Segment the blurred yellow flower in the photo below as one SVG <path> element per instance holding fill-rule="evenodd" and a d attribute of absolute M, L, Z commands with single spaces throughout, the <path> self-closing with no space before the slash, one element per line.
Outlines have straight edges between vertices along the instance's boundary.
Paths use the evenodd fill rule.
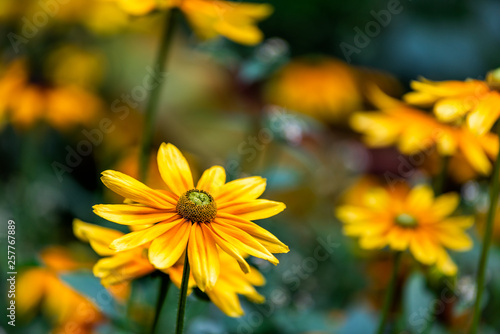
<path fill-rule="evenodd" d="M 426 265 L 435 265 L 444 273 L 448 275 L 454 275 L 458 269 L 447 253 L 446 248 L 458 251 L 466 251 L 472 247 L 472 241 L 464 230 L 473 225 L 473 217 L 450 217 L 459 204 L 459 195 L 455 193 L 448 193 L 435 198 L 432 189 L 426 185 L 421 185 L 410 190 L 407 186 L 387 187 L 374 187 L 369 190 L 360 198 L 358 203 L 339 206 L 336 210 L 337 217 L 344 223 L 344 235 L 358 237 L 360 246 L 365 249 L 379 249 L 389 246 L 392 250 L 401 251 L 408 249 L 418 261 Z"/>
<path fill-rule="evenodd" d="M 173 266 L 186 251 L 196 284 L 202 291 L 213 289 L 220 272 L 219 247 L 237 260 L 243 272 L 249 272 L 250 268 L 244 257 L 248 254 L 265 259 L 274 264 L 279 262 L 271 253 L 286 253 L 289 249 L 272 234 L 250 221 L 273 216 L 284 210 L 285 204 L 257 198 L 265 191 L 266 181 L 259 177 L 249 177 L 225 183 L 226 176 L 223 167 L 215 166 L 205 171 L 195 187 L 189 166 L 185 158 L 175 146 L 163 143 L 158 152 L 158 166 L 162 179 L 171 191 L 152 189 L 131 177 L 119 172 L 110 170 L 103 172 L 102 181 L 109 189 L 138 204 L 94 205 L 94 212 L 101 217 L 120 224 L 129 225 L 155 224 L 153 226 L 128 234 L 113 241 L 110 247 L 118 251 L 124 251 L 152 242 L 149 251 L 149 260 L 156 268 L 165 269 Z"/>
<path fill-rule="evenodd" d="M 465 116 L 467 124 L 472 131 L 477 134 L 483 134 L 489 131 L 495 122 L 500 116 L 500 93 L 498 89 L 500 86 L 500 69 L 488 73 L 485 81 L 480 80 L 450 81 L 435 82 L 424 79 L 412 82 L 412 88 L 416 91 L 408 93 L 404 97 L 405 101 L 411 104 L 425 107 L 432 106 L 435 114 L 440 121 L 448 123 L 462 123 Z"/>
<path fill-rule="evenodd" d="M 460 153 L 476 171 L 484 175 L 488 175 L 492 168 L 491 159 L 495 158 L 499 148 L 499 136 L 489 133 L 480 136 L 473 134 L 466 126 L 454 126 L 441 123 L 431 116 L 420 110 L 411 107 L 387 96 L 378 89 L 372 88 L 372 103 L 381 110 L 377 112 L 356 112 L 351 119 L 351 125 L 353 129 L 364 134 L 364 140 L 367 145 L 373 147 L 383 147 L 397 144 L 399 150 L 404 154 L 410 155 L 436 147 L 440 155 L 452 156 Z"/>
<path fill-rule="evenodd" d="M 123 236 L 122 232 L 112 229 L 86 223 L 76 218 L 73 223 L 73 230 L 75 235 L 82 241 L 89 242 L 94 251 L 100 255 L 105 257 L 101 259 L 94 265 L 93 272 L 95 276 L 101 279 L 101 283 L 106 287 L 116 284 L 130 281 L 151 273 L 156 270 L 147 258 L 147 245 L 143 245 L 139 247 L 125 251 L 117 252 L 109 248 L 111 242 Z"/>
<path fill-rule="evenodd" d="M 39 84 L 30 80 L 26 62 L 20 58 L 10 63 L 0 75 L 0 114 L 12 122 L 16 127 L 25 128 L 32 126 L 37 122 L 43 120 L 60 130 L 66 130 L 78 125 L 90 125 L 101 108 L 101 100 L 93 94 L 75 85 L 56 86 Z"/>
<path fill-rule="evenodd" d="M 107 287 L 132 280 L 149 274 L 156 270 L 150 263 L 147 256 L 149 244 L 145 244 L 133 249 L 120 252 L 115 251 L 109 248 L 110 243 L 124 234 L 112 229 L 86 223 L 76 218 L 73 223 L 74 234 L 81 240 L 88 242 L 97 253 L 102 256 L 107 256 L 96 263 L 94 267 L 94 274 L 101 279 L 101 283 Z M 228 316 L 236 317 L 244 315 L 237 294 L 243 295 L 253 302 L 260 303 L 264 301 L 264 297 L 257 292 L 254 287 L 265 284 L 265 278 L 254 268 L 250 266 L 250 271 L 247 275 L 241 271 L 236 260 L 224 252 L 219 250 L 220 264 L 223 269 L 214 287 L 206 292 L 211 301 Z M 173 283 L 180 289 L 183 270 L 183 257 L 175 265 L 162 271 L 170 276 Z M 192 274 L 189 279 L 189 289 L 197 287 Z"/>
<path fill-rule="evenodd" d="M 45 250 L 41 253 L 41 259 L 45 267 L 31 268 L 20 274 L 16 285 L 16 304 L 20 315 L 24 316 L 33 315 L 40 304 L 43 312 L 51 321 L 55 328 L 53 333 L 68 333 L 67 329 L 71 328 L 72 332 L 85 333 L 94 333 L 94 328 L 103 321 L 104 317 L 93 302 L 73 289 L 59 278 L 58 274 L 75 269 L 82 268 L 82 264 L 70 257 L 68 249 L 61 247 L 53 247 Z"/>
<path fill-rule="evenodd" d="M 273 10 L 271 6 L 267 4 L 260 4 L 236 2 L 217 0 L 102 0 L 105 1 L 115 1 L 126 12 L 133 15 L 144 15 L 156 9 L 160 10 L 177 8 L 185 15 L 187 20 L 196 34 L 203 39 L 210 39 L 221 35 L 229 39 L 242 44 L 251 45 L 256 44 L 263 40 L 263 35 L 257 26 L 257 22 L 271 15 Z"/>
<path fill-rule="evenodd" d="M 294 60 L 279 70 L 271 79 L 265 89 L 266 102 L 278 105 L 290 110 L 304 113 L 323 121 L 334 121 L 344 118 L 354 111 L 360 108 L 362 104 L 362 99 L 353 70 L 343 62 L 329 57 L 308 57 Z"/>

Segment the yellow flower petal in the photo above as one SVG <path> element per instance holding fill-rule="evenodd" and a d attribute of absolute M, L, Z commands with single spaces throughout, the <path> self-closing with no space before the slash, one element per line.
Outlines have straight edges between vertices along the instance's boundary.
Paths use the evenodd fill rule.
<path fill-rule="evenodd" d="M 226 213 L 238 216 L 238 217 L 249 220 L 256 220 L 268 218 L 274 216 L 283 211 L 286 207 L 284 203 L 272 201 L 261 199 L 250 201 L 239 201 L 225 202 L 218 206 L 218 213 Z"/>
<path fill-rule="evenodd" d="M 484 175 L 490 175 L 492 167 L 491 163 L 483 149 L 475 136 L 464 133 L 460 141 L 459 146 L 465 158 L 476 171 Z"/>
<path fill-rule="evenodd" d="M 214 288 L 212 291 L 208 290 L 206 292 L 211 301 L 221 310 L 228 316 L 233 317 L 239 317 L 245 314 L 239 301 L 238 295 L 234 292 L 225 290 L 221 288 Z"/>
<path fill-rule="evenodd" d="M 264 246 L 247 233 L 237 228 L 225 223 L 224 221 L 215 219 L 211 224 L 214 231 L 227 242 L 235 246 L 239 249 L 248 254 L 267 260 L 275 265 L 279 263 L 278 259 L 271 254 Z"/>
<path fill-rule="evenodd" d="M 500 116 L 500 94 L 496 92 L 492 92 L 485 97 L 483 97 L 477 105 L 475 109 L 468 115 L 467 119 L 467 123 L 470 129 L 475 133 L 479 135 L 482 135 L 489 131 L 495 122 Z"/>
<path fill-rule="evenodd" d="M 430 239 L 427 233 L 418 230 L 413 233 L 412 239 L 410 242 L 410 249 L 414 257 L 420 262 L 427 265 L 430 265 L 436 262 L 438 250 L 439 252 L 440 247 L 435 244 L 435 242 Z"/>
<path fill-rule="evenodd" d="M 247 233 L 266 248 L 269 252 L 274 253 L 287 253 L 289 250 L 289 248 L 271 233 L 265 229 L 252 222 L 247 220 L 240 217 L 229 214 L 223 213 L 219 213 L 216 220 L 222 222 L 227 225 L 235 227 Z"/>
<path fill-rule="evenodd" d="M 109 205 L 93 205 L 94 213 L 103 218 L 116 223 L 124 225 L 145 225 L 157 223 L 161 221 L 167 220 L 177 215 L 176 208 L 162 209 L 153 208 L 141 205 L 131 204 L 113 204 Z"/>
<path fill-rule="evenodd" d="M 51 280 L 46 269 L 38 268 L 32 269 L 20 273 L 16 283 L 16 305 L 19 315 L 25 315 L 33 312 L 35 308 L 41 301 Z"/>
<path fill-rule="evenodd" d="M 436 264 L 437 268 L 446 275 L 447 275 L 451 276 L 456 274 L 458 269 L 456 265 L 445 250 L 441 248 L 441 250 L 438 254 L 438 258 Z"/>
<path fill-rule="evenodd" d="M 450 249 L 458 251 L 462 251 L 471 250 L 473 243 L 469 236 L 464 232 L 460 230 L 456 229 L 434 229 L 434 235 L 439 241 L 442 245 Z"/>
<path fill-rule="evenodd" d="M 194 188 L 192 174 L 189 166 L 186 160 L 182 154 L 174 145 L 170 144 L 162 143 L 157 155 L 158 167 L 162 178 L 170 190 L 175 194 L 179 196 L 189 190 Z"/>
<path fill-rule="evenodd" d="M 110 246 L 113 249 L 117 251 L 122 251 L 140 246 L 153 240 L 157 238 L 166 232 L 180 224 L 181 224 L 182 220 L 178 217 L 174 217 L 169 220 L 164 221 L 146 229 L 133 232 L 127 234 L 113 241 Z"/>
<path fill-rule="evenodd" d="M 78 219 L 73 219 L 73 231 L 76 237 L 85 242 L 89 242 L 91 246 L 99 255 L 104 256 L 110 255 L 116 252 L 108 247 L 112 241 L 124 235 L 123 233 L 116 230 L 107 228 L 92 224 L 86 223 Z"/>
<path fill-rule="evenodd" d="M 111 170 L 108 170 L 104 172 L 103 171 L 101 179 L 104 184 L 110 189 L 116 193 L 135 202 L 156 208 L 161 208 L 166 209 L 174 207 L 177 203 L 177 198 L 167 195 L 167 192 L 161 192 L 153 190 L 142 183 L 123 173 Z"/>
<path fill-rule="evenodd" d="M 434 108 L 434 112 L 438 119 L 444 122 L 452 122 L 461 119 L 474 105 L 475 101 L 468 96 L 462 97 L 447 98 L 439 100 L 436 104 Z"/>
<path fill-rule="evenodd" d="M 437 217 L 441 219 L 450 215 L 455 211 L 458 206 L 460 199 L 459 195 L 456 193 L 447 193 L 437 197 L 432 205 L 431 212 Z"/>
<path fill-rule="evenodd" d="M 361 237 L 359 241 L 360 245 L 361 248 L 366 249 L 380 249 L 386 246 L 388 243 L 387 237 L 382 235 L 368 235 L 370 236 L 365 236 Z"/>
<path fill-rule="evenodd" d="M 238 200 L 241 201 L 248 201 L 257 199 L 265 191 L 266 185 L 266 179 L 259 177 L 246 177 L 248 178 L 243 178 L 232 181 L 225 184 L 219 188 L 219 191 L 213 194 L 216 201 L 218 205 L 225 202 Z"/>
<path fill-rule="evenodd" d="M 411 212 L 417 212 L 415 213 L 423 212 L 429 209 L 433 203 L 434 195 L 433 191 L 431 187 L 427 185 L 418 185 L 412 189 L 408 195 L 406 202 L 406 208 Z"/>
<path fill-rule="evenodd" d="M 224 251 L 235 259 L 236 259 L 239 265 L 241 270 L 245 273 L 250 272 L 250 267 L 244 258 L 244 257 L 240 250 L 235 246 L 228 242 L 215 231 L 211 223 L 208 227 L 212 233 L 212 235 L 218 246 Z"/>
<path fill-rule="evenodd" d="M 188 247 L 188 256 L 193 276 L 200 290 L 204 291 L 208 291 L 212 289 L 216 283 L 220 272 L 220 267 L 219 256 L 215 241 L 210 230 L 203 224 L 194 224 L 191 229 Z"/>
<path fill-rule="evenodd" d="M 181 222 L 175 223 L 173 228 L 169 229 L 159 237 L 153 240 L 149 249 L 149 260 L 156 268 L 163 269 L 168 268 L 174 265 L 184 253 L 190 236 L 190 230 L 192 229 L 191 222 L 183 219 Z"/>
<path fill-rule="evenodd" d="M 216 193 L 220 187 L 224 185 L 226 178 L 226 174 L 224 168 L 220 166 L 213 166 L 205 171 L 198 182 L 196 188 L 202 190 L 206 191 L 210 193 Z"/>

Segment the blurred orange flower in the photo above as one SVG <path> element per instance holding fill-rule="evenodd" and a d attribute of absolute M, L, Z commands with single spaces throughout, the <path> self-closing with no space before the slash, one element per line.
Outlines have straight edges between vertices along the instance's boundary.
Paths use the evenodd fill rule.
<path fill-rule="evenodd" d="M 452 81 L 435 82 L 424 79 L 412 82 L 412 88 L 416 91 L 408 93 L 404 97 L 405 101 L 411 104 L 424 107 L 433 106 L 434 113 L 440 121 L 448 123 L 462 123 L 465 116 L 467 124 L 472 131 L 477 134 L 484 134 L 489 131 L 495 122 L 500 116 L 500 93 L 498 90 L 500 86 L 500 69 L 488 73 L 485 81 L 480 80 Z"/>
<path fill-rule="evenodd" d="M 53 247 L 45 250 L 41 253 L 41 260 L 45 266 L 29 269 L 19 275 L 16 292 L 16 300 L 19 313 L 23 316 L 33 315 L 40 304 L 43 312 L 50 319 L 55 328 L 53 333 L 94 333 L 94 328 L 103 321 L 104 317 L 93 302 L 69 286 L 59 278 L 57 274 L 89 266 L 73 259 L 69 254 L 68 250 L 62 247 Z"/>
<path fill-rule="evenodd" d="M 17 127 L 24 129 L 32 126 L 38 121 L 44 120 L 59 130 L 67 130 L 77 125 L 89 125 L 95 118 L 101 108 L 101 100 L 93 94 L 75 85 L 54 86 L 40 84 L 31 80 L 26 61 L 21 58 L 10 63 L 0 76 L 0 113 Z"/>
<path fill-rule="evenodd" d="M 332 58 L 324 57 L 308 57 L 294 60 L 283 67 L 271 78 L 265 90 L 265 97 L 267 102 L 278 105 L 290 110 L 304 113 L 323 121 L 334 121 L 344 118 L 354 111 L 360 108 L 362 104 L 362 97 L 358 87 L 355 74 L 351 68 L 343 62 Z"/>
<path fill-rule="evenodd" d="M 269 16 L 272 12 L 272 7 L 267 4 L 261 4 L 234 2 L 218 0 L 110 0 L 116 2 L 126 12 L 133 15 L 144 15 L 156 9 L 160 10 L 177 8 L 185 15 L 187 20 L 196 34 L 203 39 L 210 39 L 220 35 L 239 43 L 249 45 L 253 45 L 258 43 L 263 39 L 263 35 L 256 25 L 257 22 Z"/>
<path fill-rule="evenodd" d="M 416 260 L 426 265 L 435 265 L 444 273 L 448 275 L 456 274 L 457 268 L 446 251 L 446 247 L 456 251 L 466 251 L 472 247 L 472 241 L 464 230 L 473 225 L 473 218 L 464 216 L 450 217 L 459 204 L 459 195 L 455 193 L 448 193 L 435 198 L 432 189 L 426 185 L 418 186 L 410 190 L 407 186 L 400 185 L 393 187 L 375 187 L 365 192 L 358 202 L 339 206 L 336 210 L 337 217 L 344 223 L 344 235 L 359 237 L 360 248 L 369 249 L 379 249 L 389 246 L 392 250 L 401 251 L 410 250 Z"/>
<path fill-rule="evenodd" d="M 471 132 L 467 126 L 453 126 L 441 123 L 431 116 L 420 110 L 411 107 L 386 95 L 377 88 L 372 88 L 372 103 L 379 108 L 380 112 L 356 112 L 351 119 L 351 125 L 355 130 L 364 134 L 364 140 L 367 145 L 373 147 L 383 147 L 397 144 L 399 150 L 404 154 L 410 155 L 436 147 L 440 155 L 451 156 L 461 154 L 476 171 L 486 176 L 491 172 L 492 166 L 490 159 L 494 159 L 499 149 L 499 136 L 489 133 L 479 136 Z"/>

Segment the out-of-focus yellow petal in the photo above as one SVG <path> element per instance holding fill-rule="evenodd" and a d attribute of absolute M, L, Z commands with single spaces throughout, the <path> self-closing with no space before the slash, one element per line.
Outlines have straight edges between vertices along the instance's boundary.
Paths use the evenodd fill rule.
<path fill-rule="evenodd" d="M 459 97 L 442 99 L 435 104 L 434 111 L 438 119 L 444 122 L 452 122 L 457 120 L 463 117 L 474 105 L 474 100 L 467 96 L 463 97 Z"/>
<path fill-rule="evenodd" d="M 112 241 L 124 235 L 122 232 L 112 229 L 107 228 L 92 224 L 86 223 L 78 219 L 73 219 L 73 231 L 76 237 L 83 241 L 89 242 L 91 246 L 99 255 L 104 256 L 112 255 L 115 251 L 109 248 Z"/>
<path fill-rule="evenodd" d="M 476 171 L 484 175 L 490 175 L 492 167 L 491 163 L 483 149 L 475 136 L 464 132 L 460 139 L 459 146 L 465 158 Z"/>
<path fill-rule="evenodd" d="M 456 209 L 459 203 L 460 199 L 459 195 L 456 193 L 447 193 L 436 198 L 432 206 L 431 211 L 436 217 L 443 218 L 448 216 L 452 214 Z"/>
<path fill-rule="evenodd" d="M 414 257 L 420 262 L 427 265 L 430 265 L 436 262 L 437 257 L 437 253 L 440 247 L 435 244 L 425 232 L 420 231 L 416 231 L 413 235 L 413 237 L 410 242 L 410 249 Z"/>
<path fill-rule="evenodd" d="M 467 119 L 467 123 L 470 129 L 475 133 L 479 135 L 482 135 L 489 131 L 495 122 L 500 116 L 500 94 L 497 92 L 492 92 L 481 99 L 474 110 L 468 115 Z"/>
<path fill-rule="evenodd" d="M 16 306 L 17 310 L 21 316 L 25 316 L 29 313 L 33 313 L 34 309 L 39 305 L 46 291 L 46 285 L 51 283 L 46 269 L 36 268 L 21 272 L 15 283 L 16 285 Z"/>
<path fill-rule="evenodd" d="M 407 201 L 406 205 L 408 210 L 412 210 L 409 212 L 422 212 L 429 209 L 433 203 L 434 194 L 432 188 L 427 185 L 420 185 L 413 188 L 408 195 Z"/>

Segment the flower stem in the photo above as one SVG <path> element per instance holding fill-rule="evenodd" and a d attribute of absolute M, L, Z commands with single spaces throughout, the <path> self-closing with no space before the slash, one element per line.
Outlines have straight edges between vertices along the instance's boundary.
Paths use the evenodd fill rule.
<path fill-rule="evenodd" d="M 189 278 L 190 274 L 190 269 L 187 250 L 185 255 L 183 273 L 179 299 L 176 326 L 175 334 L 182 334 L 183 330 L 184 321 L 184 317 L 186 305 L 186 299 L 187 295 Z"/>
<path fill-rule="evenodd" d="M 151 329 L 151 334 L 154 334 L 158 323 L 162 308 L 168 292 L 170 284 L 170 280 L 169 276 L 161 272 L 160 273 L 160 288 L 158 296 L 157 301 L 153 323 Z"/>
<path fill-rule="evenodd" d="M 385 330 L 387 321 L 388 315 L 393 303 L 393 299 L 396 288 L 397 278 L 402 256 L 402 252 L 397 252 L 394 256 L 393 268 L 389 285 L 386 292 L 382 313 L 379 324 L 378 329 L 376 333 L 379 334 L 383 334 Z"/>
<path fill-rule="evenodd" d="M 500 170 L 500 151 L 497 155 L 497 158 L 494 165 L 491 187 L 489 209 L 487 214 L 486 227 L 483 239 L 483 244 L 481 252 L 479 266 L 476 279 L 477 281 L 477 293 L 474 308 L 474 312 L 470 334 L 476 334 L 478 330 L 481 312 L 481 301 L 485 286 L 485 276 L 489 251 L 491 244 L 493 232 L 493 228 L 499 196 L 500 188 L 499 176 Z M 497 122 L 496 128 L 496 132 L 500 137 L 500 122 Z"/>
<path fill-rule="evenodd" d="M 154 118 L 157 107 L 162 86 L 164 79 L 165 66 L 167 56 L 171 46 L 174 34 L 176 10 L 174 9 L 167 13 L 166 13 L 164 30 L 161 36 L 160 46 L 156 58 L 154 71 L 157 78 L 153 78 L 158 83 L 151 88 L 149 99 L 146 106 L 142 138 L 139 155 L 139 179 L 145 181 L 147 177 L 150 149 L 152 142 L 154 130 Z"/>
<path fill-rule="evenodd" d="M 435 196 L 442 194 L 446 179 L 449 163 L 450 157 L 448 156 L 443 156 L 441 160 L 441 168 L 439 174 L 435 177 L 434 182 L 434 190 Z"/>

